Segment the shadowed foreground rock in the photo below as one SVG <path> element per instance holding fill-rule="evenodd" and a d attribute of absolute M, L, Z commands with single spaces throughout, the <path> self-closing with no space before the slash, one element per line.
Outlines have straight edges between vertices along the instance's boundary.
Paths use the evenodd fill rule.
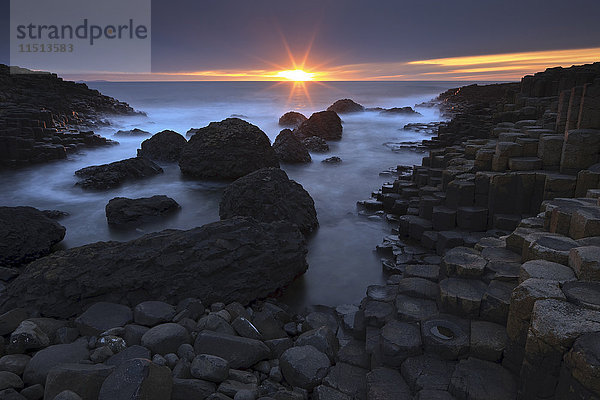
<path fill-rule="evenodd" d="M 49 254 L 52 246 L 61 241 L 64 237 L 66 231 L 64 227 L 55 221 L 49 218 L 40 211 L 31 207 L 0 207 L 0 249 L 0 267 L 18 266 Z"/>
<path fill-rule="evenodd" d="M 296 224 L 303 233 L 309 233 L 317 228 L 318 222 L 313 200 L 303 187 L 295 181 L 289 179 L 286 173 L 278 168 L 265 168 L 252 173 L 235 181 L 225 189 L 219 209 L 220 217 L 224 219 L 231 218 L 235 216 L 248 216 L 264 222 L 287 221 Z"/>
<path fill-rule="evenodd" d="M 183 136 L 176 132 L 169 130 L 164 130 L 143 141 L 139 150 L 138 148 L 138 156 L 147 158 L 158 161 L 170 162 L 174 162 L 178 161 L 184 148 L 188 141 Z"/>
<path fill-rule="evenodd" d="M 288 129 L 283 129 L 276 138 L 274 143 L 273 148 L 278 158 L 281 162 L 294 163 L 306 163 L 311 162 L 311 157 L 307 148 L 303 142 L 293 135 L 292 131 Z"/>
<path fill-rule="evenodd" d="M 323 111 L 312 114 L 310 118 L 302 123 L 299 127 L 294 130 L 294 134 L 301 138 L 307 138 L 312 136 L 316 136 L 326 140 L 337 140 L 342 138 L 342 126 L 340 117 L 334 111 Z"/>
<path fill-rule="evenodd" d="M 198 130 L 190 139 L 182 152 L 179 164 L 182 173 L 191 177 L 209 179 L 236 179 L 263 167 L 279 167 L 279 162 L 268 138 L 264 132 L 257 127 L 247 122 L 237 118 L 229 118 L 219 122 L 212 122 L 207 126 Z"/>
<path fill-rule="evenodd" d="M 179 210 L 180 206 L 175 200 L 164 195 L 157 195 L 148 198 L 128 199 L 130 198 L 119 197 L 111 199 L 105 208 L 107 221 L 110 226 L 120 228 L 133 227 L 148 222 L 159 219 L 175 211 Z"/>
<path fill-rule="evenodd" d="M 304 238 L 297 228 L 286 222 L 260 223 L 250 218 L 233 218 L 186 231 L 170 230 L 149 234 L 129 242 L 101 242 L 59 252 L 30 264 L 24 272 L 9 287 L 3 302 L 3 309 L 8 310 L 17 306 L 37 309 L 45 316 L 68 317 L 82 311 L 87 304 L 99 301 L 109 301 L 133 305 L 145 300 L 163 300 L 173 302 L 189 297 L 196 297 L 208 302 L 220 301 L 227 302 L 238 301 L 245 304 L 257 298 L 263 297 L 287 284 L 307 269 L 305 258 L 307 252 Z"/>
<path fill-rule="evenodd" d="M 163 170 L 155 163 L 147 159 L 139 157 L 135 157 L 107 164 L 87 167 L 76 171 L 75 175 L 82 179 L 75 184 L 85 189 L 109 189 L 119 186 L 125 182 L 137 179 L 145 178 L 163 173 Z"/>

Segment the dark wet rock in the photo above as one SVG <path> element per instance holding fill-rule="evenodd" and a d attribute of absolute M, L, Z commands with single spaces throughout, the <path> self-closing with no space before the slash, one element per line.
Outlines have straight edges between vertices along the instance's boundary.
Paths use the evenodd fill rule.
<path fill-rule="evenodd" d="M 207 329 L 215 332 L 224 333 L 232 335 L 236 334 L 232 326 L 224 319 L 216 314 L 213 313 L 201 318 L 198 322 L 196 329 L 199 330 L 203 330 Z"/>
<path fill-rule="evenodd" d="M 140 345 L 142 335 L 150 329 L 147 327 L 134 324 L 127 324 L 125 327 L 125 332 L 123 336 L 126 342 L 129 346 L 134 345 Z"/>
<path fill-rule="evenodd" d="M 338 362 L 335 366 L 331 367 L 327 376 L 323 380 L 323 384 L 336 389 L 345 394 L 357 399 L 361 399 L 366 397 L 366 375 L 370 370 L 341 362 Z"/>
<path fill-rule="evenodd" d="M 31 207 L 0 207 L 0 236 L 2 240 L 0 244 L 0 267 L 16 267 L 44 256 L 50 253 L 53 246 L 64 238 L 66 230 L 63 226 L 46 216 L 43 212 Z"/>
<path fill-rule="evenodd" d="M 381 327 L 391 320 L 395 318 L 395 310 L 393 305 L 387 302 L 384 302 L 369 300 L 365 302 L 363 309 L 364 320 L 367 325 L 377 327 Z"/>
<path fill-rule="evenodd" d="M 24 384 L 20 377 L 12 372 L 4 371 L 0 371 L 0 390 L 11 389 L 16 389 L 18 390 L 23 388 Z"/>
<path fill-rule="evenodd" d="M 600 282 L 570 281 L 562 284 L 562 290 L 568 301 L 589 309 L 600 311 Z"/>
<path fill-rule="evenodd" d="M 470 355 L 479 359 L 487 360 L 495 362 L 499 361 L 502 357 L 507 341 L 506 327 L 492 322 L 482 321 L 477 321 L 473 320 L 471 323 L 470 346 Z"/>
<path fill-rule="evenodd" d="M 129 137 L 146 136 L 150 135 L 150 133 L 146 131 L 142 130 L 138 128 L 133 128 L 135 129 L 127 130 L 121 130 L 117 131 L 114 135 L 116 136 Z"/>
<path fill-rule="evenodd" d="M 6 355 L 0 358 L 0 371 L 6 371 L 11 372 L 17 375 L 21 375 L 29 362 L 31 358 L 29 355 L 23 354 L 9 354 L 11 355 Z"/>
<path fill-rule="evenodd" d="M 313 398 L 316 400 L 351 400 L 353 398 L 337 390 L 324 385 L 318 385 L 313 391 Z"/>
<path fill-rule="evenodd" d="M 68 317 L 78 313 L 90 302 L 103 300 L 135 305 L 144 300 L 161 300 L 173 304 L 188 297 L 197 297 L 208 303 L 238 301 L 243 304 L 264 296 L 286 285 L 307 269 L 305 239 L 297 228 L 285 222 L 266 224 L 247 218 L 236 218 L 210 224 L 187 231 L 168 230 L 150 234 L 129 242 L 101 242 L 60 252 L 33 263 L 11 284 L 4 299 L 3 309 L 8 310 L 17 304 L 34 308 L 49 316 Z"/>
<path fill-rule="evenodd" d="M 324 153 L 329 151 L 329 147 L 325 140 L 317 136 L 312 136 L 302 139 L 301 141 L 310 152 L 320 153 Z"/>
<path fill-rule="evenodd" d="M 59 210 L 42 210 L 41 212 L 47 217 L 54 220 L 59 220 L 70 215 L 68 212 L 66 212 Z"/>
<path fill-rule="evenodd" d="M 303 122 L 307 120 L 306 116 L 298 112 L 292 111 L 285 113 L 284 115 L 279 118 L 279 125 L 282 126 L 292 127 L 294 128 L 298 126 Z"/>
<path fill-rule="evenodd" d="M 188 332 L 182 325 L 171 323 L 165 323 L 153 327 L 142 336 L 141 341 L 142 346 L 146 347 L 152 351 L 152 353 L 164 355 L 170 353 L 176 353 L 180 345 L 192 341 Z"/>
<path fill-rule="evenodd" d="M 573 378 L 586 389 L 597 395 L 600 393 L 600 333 L 587 333 L 582 335 L 576 339 L 571 350 L 564 356 L 564 363 L 569 369 Z M 567 389 L 565 395 L 571 391 Z M 557 394 L 560 395 L 560 388 Z"/>
<path fill-rule="evenodd" d="M 312 136 L 316 136 L 326 140 L 339 140 L 342 136 L 342 127 L 341 120 L 335 111 L 322 111 L 312 114 L 310 118 L 304 122 L 294 130 L 294 134 L 301 138 L 307 138 Z"/>
<path fill-rule="evenodd" d="M 306 163 L 311 162 L 311 157 L 306 147 L 301 140 L 300 140 L 294 135 L 290 129 L 283 129 L 276 138 L 273 144 L 273 148 L 279 160 L 279 161 L 289 163 Z"/>
<path fill-rule="evenodd" d="M 146 178 L 163 173 L 163 169 L 152 161 L 145 158 L 135 157 L 107 164 L 86 167 L 75 172 L 75 175 L 81 179 L 75 184 L 85 189 L 104 190 L 120 186 L 123 182 Z"/>
<path fill-rule="evenodd" d="M 156 365 L 149 360 L 141 359 L 133 359 L 122 364 L 118 367 L 104 380 L 99 393 L 98 400 L 125 400 L 136 398 L 151 400 L 171 399 L 173 379 L 171 375 L 171 371 L 166 367 Z"/>
<path fill-rule="evenodd" d="M 405 107 L 397 107 L 386 109 L 381 110 L 380 113 L 383 115 L 421 115 L 420 113 L 415 111 L 412 107 L 407 106 Z"/>
<path fill-rule="evenodd" d="M 156 161 L 169 162 L 177 162 L 179 159 L 187 141 L 183 136 L 176 132 L 169 130 L 165 130 L 154 135 L 150 138 L 145 140 L 141 143 L 141 147 L 137 152 L 138 157 L 145 157 Z"/>
<path fill-rule="evenodd" d="M 110 226 L 119 228 L 132 227 L 157 220 L 180 209 L 179 204 L 174 200 L 164 195 L 157 195 L 153 197 L 132 199 L 121 197 L 117 197 L 110 200 L 105 209 L 107 221 Z"/>
<path fill-rule="evenodd" d="M 410 322 L 425 320 L 438 314 L 438 308 L 436 302 L 433 300 L 424 299 L 403 295 L 397 295 L 395 302 L 398 313 L 398 319 Z"/>
<path fill-rule="evenodd" d="M 145 347 L 138 345 L 132 345 L 128 343 L 129 347 L 125 349 L 114 355 L 104 362 L 105 364 L 111 366 L 118 366 L 127 361 L 133 359 L 138 358 L 151 359 L 151 354 L 150 350 Z"/>
<path fill-rule="evenodd" d="M 221 357 L 207 354 L 200 354 L 193 359 L 190 369 L 191 375 L 196 378 L 218 383 L 225 381 L 229 376 L 229 362 Z"/>
<path fill-rule="evenodd" d="M 9 347 L 13 352 L 20 353 L 24 353 L 29 350 L 35 350 L 46 347 L 50 344 L 50 340 L 47 334 L 35 323 L 29 320 L 24 320 L 11 335 L 9 341 Z"/>
<path fill-rule="evenodd" d="M 392 367 L 399 367 L 406 358 L 420 354 L 422 350 L 421 336 L 419 327 L 415 324 L 410 324 L 405 322 L 395 321 L 391 321 L 384 325 L 381 330 L 380 345 L 382 360 L 384 365 Z"/>
<path fill-rule="evenodd" d="M 23 379 L 26 384 L 45 384 L 46 377 L 50 370 L 60 364 L 69 363 L 78 363 L 89 358 L 89 352 L 87 346 L 87 341 L 83 340 L 79 340 L 71 344 L 63 344 L 53 345 L 37 352 L 28 363 L 23 374 Z"/>
<path fill-rule="evenodd" d="M 243 216 L 252 217 L 262 222 L 287 221 L 297 225 L 302 232 L 306 234 L 317 229 L 318 223 L 314 202 L 307 191 L 298 183 L 289 179 L 286 173 L 278 168 L 264 168 L 249 174 L 235 181 L 225 189 L 222 200 L 219 206 L 219 212 L 221 219 L 227 219 L 236 216 Z"/>
<path fill-rule="evenodd" d="M 15 330 L 21 323 L 29 317 L 29 313 L 25 309 L 21 308 L 16 308 L 6 311 L 4 314 L 0 315 L 0 335 L 5 335 L 9 334 Z"/>
<path fill-rule="evenodd" d="M 171 400 L 186 400 L 196 398 L 205 399 L 216 391 L 216 384 L 197 379 L 182 379 L 174 378 L 173 381 Z"/>
<path fill-rule="evenodd" d="M 164 302 L 156 301 L 147 301 L 139 304 L 134 308 L 133 314 L 135 323 L 148 326 L 153 326 L 161 323 L 170 322 L 176 314 L 176 309 L 171 305 Z"/>
<path fill-rule="evenodd" d="M 395 370 L 387 368 L 376 368 L 367 374 L 367 400 L 386 400 L 390 399 L 401 400 L 412 400 L 412 395 L 408 386 L 399 372 Z"/>
<path fill-rule="evenodd" d="M 179 165 L 183 174 L 191 177 L 207 179 L 236 179 L 262 168 L 269 167 L 280 167 L 277 157 L 266 134 L 257 127 L 245 121 L 235 118 L 229 118 L 219 122 L 212 122 L 207 126 L 198 130 L 190 139 L 184 148 L 179 161 Z"/>
<path fill-rule="evenodd" d="M 322 159 L 322 163 L 331 164 L 337 164 L 342 162 L 342 160 L 340 157 L 334 156 L 332 157 L 327 158 L 323 160 Z"/>
<path fill-rule="evenodd" d="M 335 361 L 339 347 L 339 343 L 333 331 L 326 326 L 322 326 L 322 327 L 306 332 L 298 337 L 295 343 L 296 346 L 305 346 L 310 345 L 328 356 L 333 363 Z"/>
<path fill-rule="evenodd" d="M 408 358 L 402 363 L 401 372 L 412 391 L 419 391 L 424 389 L 431 390 L 447 390 L 448 388 L 455 364 L 454 362 L 442 360 L 436 356 L 431 354 L 426 354 Z"/>
<path fill-rule="evenodd" d="M 312 346 L 300 346 L 298 347 L 293 347 L 285 351 L 279 358 L 281 371 L 284 377 L 289 384 L 309 390 L 320 384 L 321 380 L 329 373 L 330 361 L 327 356 Z"/>
<path fill-rule="evenodd" d="M 357 103 L 350 99 L 343 99 L 335 101 L 331 106 L 327 107 L 327 111 L 332 111 L 338 114 L 342 114 L 360 112 L 365 111 L 365 107 Z"/>
<path fill-rule="evenodd" d="M 96 336 L 105 331 L 117 327 L 122 327 L 132 321 L 133 317 L 132 311 L 129 307 L 119 304 L 104 302 L 99 302 L 92 305 L 74 321 L 82 335 Z"/>
<path fill-rule="evenodd" d="M 265 344 L 260 341 L 252 339 L 209 331 L 206 330 L 199 333 L 193 346 L 197 354 L 208 354 L 220 357 L 228 361 L 231 368 L 249 368 L 258 362 L 269 358 L 270 350 Z"/>
<path fill-rule="evenodd" d="M 20 395 L 24 397 L 25 399 L 30 400 L 39 400 L 43 398 L 44 394 L 44 386 L 40 384 L 34 384 L 36 385 L 28 386 L 28 387 L 21 390 Z"/>
<path fill-rule="evenodd" d="M 440 300 L 441 308 L 444 312 L 448 312 L 459 315 L 478 317 L 482 299 L 488 286 L 483 282 L 475 279 L 451 278 L 447 278 L 440 282 Z"/>
<path fill-rule="evenodd" d="M 429 280 L 422 278 L 413 277 L 409 278 L 405 278 L 400 281 L 398 285 L 398 293 L 402 295 L 426 299 L 434 300 L 438 298 L 439 294 L 439 289 L 438 284 Z"/>
<path fill-rule="evenodd" d="M 421 330 L 424 346 L 426 352 L 433 353 L 446 360 L 454 360 L 462 357 L 468 354 L 470 342 L 470 327 L 468 322 L 452 316 L 445 315 L 430 319 L 422 323 Z"/>
<path fill-rule="evenodd" d="M 83 400 L 78 394 L 70 390 L 61 391 L 58 395 L 53 398 L 53 400 Z"/>
<path fill-rule="evenodd" d="M 476 278 L 482 276 L 487 263 L 485 259 L 479 255 L 479 252 L 470 248 L 464 247 L 456 247 L 447 251 L 443 257 L 442 266 L 445 270 L 446 276 L 455 276 L 469 278 Z"/>
<path fill-rule="evenodd" d="M 101 364 L 89 365 L 91 364 L 62 364 L 55 367 L 49 371 L 45 384 L 45 389 L 44 396 L 48 399 L 52 399 L 64 390 L 69 390 L 78 394 L 84 400 L 93 400 L 97 399 L 103 382 L 113 371 L 115 367 Z"/>
<path fill-rule="evenodd" d="M 459 400 L 499 400 L 512 399 L 516 398 L 517 390 L 517 384 L 510 372 L 498 364 L 473 358 L 465 360 L 461 360 L 454 371 L 450 384 L 450 392 Z"/>
<path fill-rule="evenodd" d="M 231 326 L 239 336 L 260 340 L 262 339 L 262 335 L 260 331 L 247 319 L 243 317 L 239 316 L 231 322 Z"/>

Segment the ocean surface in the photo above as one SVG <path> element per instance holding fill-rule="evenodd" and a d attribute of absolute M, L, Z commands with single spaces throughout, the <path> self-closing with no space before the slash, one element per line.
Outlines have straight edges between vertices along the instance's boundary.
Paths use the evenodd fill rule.
<path fill-rule="evenodd" d="M 169 128 L 184 135 L 191 128 L 199 128 L 232 116 L 239 117 L 261 128 L 273 142 L 279 131 L 278 118 L 287 111 L 296 110 L 308 116 L 313 112 L 323 110 L 337 99 L 350 98 L 367 107 L 395 107 L 414 106 L 435 97 L 447 89 L 464 85 L 460 82 L 310 82 L 305 84 L 260 82 L 89 82 L 89 86 L 147 113 L 145 117 L 139 116 L 114 118 L 110 127 L 100 129 L 95 132 L 119 141 L 121 145 L 85 151 L 70 155 L 68 160 L 0 173 L 0 204 L 10 206 L 27 205 L 43 209 L 58 209 L 71 214 L 59 222 L 68 229 L 62 247 L 68 248 L 98 241 L 133 239 L 146 233 L 169 228 L 188 229 L 218 220 L 218 206 L 225 183 L 183 179 L 176 164 L 162 164 L 165 173 L 156 177 L 126 184 L 116 189 L 101 192 L 85 191 L 75 185 L 74 171 L 87 166 L 111 162 L 135 156 L 143 137 L 133 138 L 112 137 L 117 130 L 138 128 L 155 133 Z M 423 155 L 409 150 L 391 151 L 396 143 L 426 139 L 422 133 L 402 129 L 406 123 L 440 121 L 439 112 L 434 108 L 415 107 L 423 116 L 383 116 L 375 111 L 343 116 L 343 140 L 330 143 L 331 152 L 324 154 L 312 154 L 313 162 L 307 165 L 281 165 L 290 177 L 303 185 L 314 199 L 320 224 L 319 231 L 309 239 L 308 271 L 286 290 L 282 299 L 293 307 L 299 308 L 311 304 L 335 305 L 360 302 L 368 285 L 384 282 L 380 259 L 374 248 L 393 227 L 382 219 L 361 215 L 355 202 L 367 198 L 384 183 L 394 179 L 389 176 L 380 176 L 380 172 L 396 166 L 420 164 Z M 119 196 L 134 198 L 156 195 L 165 194 L 175 199 L 183 207 L 179 213 L 159 223 L 126 233 L 108 229 L 105 216 L 105 206 L 110 199 Z M 323 158 L 338 156 L 344 161 L 336 165 L 322 163 Z"/>

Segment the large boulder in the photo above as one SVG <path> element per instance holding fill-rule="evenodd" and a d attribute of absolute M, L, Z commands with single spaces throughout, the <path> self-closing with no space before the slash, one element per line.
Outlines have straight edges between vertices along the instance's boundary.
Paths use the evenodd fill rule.
<path fill-rule="evenodd" d="M 183 174 L 197 178 L 212 179 L 236 179 L 263 167 L 280 167 L 277 157 L 266 134 L 256 126 L 237 118 L 229 118 L 219 122 L 212 122 L 207 126 L 198 130 L 191 138 L 183 150 L 178 164 Z"/>
<path fill-rule="evenodd" d="M 150 138 L 145 140 L 141 143 L 141 147 L 137 152 L 139 157 L 143 157 L 158 161 L 170 162 L 174 162 L 178 161 L 184 148 L 188 141 L 179 133 L 169 130 L 165 130 L 154 135 Z"/>
<path fill-rule="evenodd" d="M 117 197 L 110 200 L 105 209 L 107 221 L 110 226 L 123 228 L 128 227 L 134 227 L 163 217 L 180 209 L 179 204 L 171 198 L 164 195 L 158 195 L 147 198 L 132 199 L 121 197 Z"/>
<path fill-rule="evenodd" d="M 290 179 L 284 171 L 278 168 L 265 168 L 252 173 L 235 181 L 225 189 L 219 209 L 221 219 L 226 219 L 236 216 L 248 216 L 264 222 L 283 221 L 288 221 L 297 225 L 303 233 L 309 233 L 316 229 L 318 225 L 317 215 L 312 198 L 301 185 Z"/>
<path fill-rule="evenodd" d="M 31 207 L 0 207 L 0 267 L 12 267 L 24 264 L 49 254 L 53 246 L 64 238 L 66 230 L 62 225 L 46 216 L 40 211 Z"/>
<path fill-rule="evenodd" d="M 365 111 L 365 107 L 357 103 L 350 99 L 342 99 L 337 101 L 327 108 L 327 111 L 332 111 L 338 113 L 336 114 L 352 113 Z"/>
<path fill-rule="evenodd" d="M 346 114 L 365 111 L 364 107 L 353 100 L 349 99 L 342 99 L 337 101 L 328 107 L 327 106 L 327 111 L 332 111 L 339 114 Z"/>
<path fill-rule="evenodd" d="M 322 111 L 312 114 L 310 118 L 304 122 L 294 130 L 294 134 L 301 138 L 307 138 L 312 136 L 316 136 L 326 140 L 339 140 L 342 136 L 342 126 L 340 117 L 333 111 Z"/>
<path fill-rule="evenodd" d="M 311 157 L 306 146 L 288 129 L 284 129 L 279 134 L 274 141 L 273 148 L 278 158 L 281 162 L 294 163 L 307 163 L 311 161 Z"/>
<path fill-rule="evenodd" d="M 159 366 L 146 359 L 132 359 L 122 364 L 113 371 L 103 382 L 100 389 L 98 399 L 101 400 L 120 400 L 141 399 L 154 400 L 171 399 L 173 380 L 170 369 L 165 366 Z"/>
<path fill-rule="evenodd" d="M 281 116 L 279 120 L 279 125 L 281 126 L 294 127 L 294 128 L 298 126 L 303 122 L 307 120 L 306 116 L 298 112 L 292 111 L 290 111 Z"/>
<path fill-rule="evenodd" d="M 80 313 L 87 304 L 100 301 L 112 302 L 134 306 L 145 300 L 159 300 L 174 304 L 186 298 L 195 297 L 208 304 L 219 301 L 227 304 L 236 301 L 244 304 L 266 295 L 288 284 L 307 269 L 306 256 L 307 251 L 304 237 L 296 227 L 287 222 L 261 223 L 251 218 L 233 218 L 186 231 L 168 230 L 149 234 L 128 242 L 100 242 L 59 252 L 29 264 L 25 270 L 7 289 L 2 306 L 6 312 L 17 304 L 38 310 L 45 316 L 67 317 Z"/>
<path fill-rule="evenodd" d="M 139 157 L 135 157 L 107 164 L 87 167 L 76 171 L 75 175 L 82 179 L 75 184 L 85 189 L 108 189 L 117 187 L 127 181 L 145 178 L 157 175 L 163 173 L 162 168 L 150 160 Z"/>

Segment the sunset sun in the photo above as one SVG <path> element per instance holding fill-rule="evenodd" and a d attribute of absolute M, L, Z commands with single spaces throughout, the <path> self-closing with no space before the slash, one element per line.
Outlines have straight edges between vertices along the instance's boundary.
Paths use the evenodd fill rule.
<path fill-rule="evenodd" d="M 312 81 L 315 75 L 316 74 L 312 73 L 306 72 L 300 69 L 294 70 L 287 70 L 278 72 L 277 77 L 284 78 L 291 81 Z"/>

